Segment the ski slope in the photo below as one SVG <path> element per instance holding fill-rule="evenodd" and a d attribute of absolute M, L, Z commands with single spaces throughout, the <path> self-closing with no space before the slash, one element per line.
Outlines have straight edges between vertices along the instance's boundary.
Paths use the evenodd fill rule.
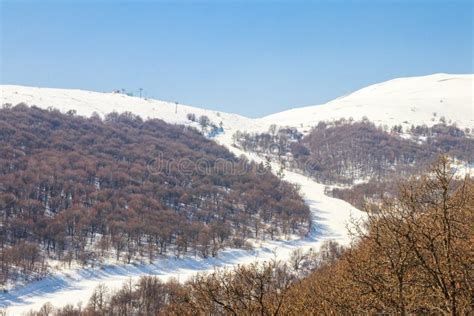
<path fill-rule="evenodd" d="M 259 119 L 252 119 L 229 113 L 225 113 L 156 100 L 144 99 L 113 93 L 104 93 L 76 90 L 40 88 L 6 85 L 0 86 L 0 99 L 2 104 L 9 103 L 15 105 L 21 102 L 43 108 L 53 107 L 65 112 L 73 109 L 80 115 L 89 116 L 95 112 L 102 116 L 113 111 L 120 112 L 129 111 L 144 118 L 159 118 L 169 123 L 199 126 L 187 119 L 187 113 L 193 113 L 197 116 L 206 115 L 215 125 L 223 121 L 224 132 L 215 137 L 215 141 L 225 146 L 237 155 L 243 154 L 254 160 L 261 161 L 261 157 L 241 151 L 232 146 L 232 136 L 235 131 L 265 131 L 271 124 L 296 127 L 305 131 L 320 121 L 351 117 L 357 120 L 365 116 L 377 124 L 421 124 L 434 125 L 442 116 L 461 127 L 473 127 L 473 93 L 474 75 L 457 75 L 437 74 L 429 76 L 396 79 L 368 87 L 321 105 L 295 109 L 278 113 Z M 160 259 L 152 264 L 108 265 L 101 268 L 82 268 L 60 271 L 42 280 L 19 286 L 6 293 L 0 293 L 0 306 L 7 306 L 9 315 L 20 315 L 32 309 L 39 309 L 45 302 L 53 302 L 57 307 L 82 302 L 86 304 L 91 293 L 98 284 L 103 283 L 111 287 L 118 287 L 125 281 L 145 275 L 155 275 L 163 279 L 174 277 L 183 281 L 198 272 L 210 271 L 216 267 L 223 267 L 276 258 L 287 261 L 295 248 L 318 248 L 324 240 L 333 239 L 345 245 L 350 242 L 346 228 L 351 219 L 363 217 L 362 213 L 344 201 L 328 197 L 324 193 L 324 186 L 302 175 L 286 171 L 285 180 L 299 185 L 303 196 L 311 211 L 313 222 L 313 229 L 307 237 L 286 241 L 268 241 L 260 243 L 254 250 L 228 249 L 220 252 L 217 258 L 204 259 L 193 257 Z M 272 168 L 278 170 L 278 165 Z"/>

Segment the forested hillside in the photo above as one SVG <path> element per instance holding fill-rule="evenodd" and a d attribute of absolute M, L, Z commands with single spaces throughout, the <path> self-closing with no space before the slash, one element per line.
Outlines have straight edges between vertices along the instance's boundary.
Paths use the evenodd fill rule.
<path fill-rule="evenodd" d="M 464 161 L 472 162 L 474 155 L 474 139 L 458 128 L 441 123 L 429 128 L 425 126 L 414 127 L 406 132 L 409 139 L 402 137 L 402 126 L 395 126 L 390 129 L 378 128 L 368 121 L 354 122 L 353 123 L 341 121 L 331 125 L 322 123 L 317 126 L 302 140 L 302 144 L 309 149 L 314 175 L 322 180 L 340 182 L 369 178 L 382 179 L 393 174 L 410 174 L 415 166 L 419 169 L 435 159 L 440 153 L 446 153 Z M 297 163 L 301 165 L 306 162 L 302 156 Z"/>
<path fill-rule="evenodd" d="M 267 133 L 253 133 L 237 132 L 234 136 L 235 144 L 245 150 L 257 152 L 281 161 L 290 168 L 296 168 L 322 182 L 327 183 L 342 183 L 351 184 L 355 181 L 374 179 L 379 180 L 396 175 L 410 175 L 415 170 L 420 170 L 435 159 L 439 154 L 447 154 L 461 161 L 468 163 L 474 163 L 474 140 L 469 129 L 462 130 L 453 125 L 448 125 L 443 121 L 431 127 L 423 126 L 412 126 L 410 130 L 403 131 L 402 126 L 397 124 L 391 128 L 378 126 L 367 120 L 363 120 L 358 122 L 342 119 L 334 122 L 321 122 L 312 128 L 308 134 L 304 136 L 295 129 L 289 128 L 279 128 L 274 124 Z"/>
<path fill-rule="evenodd" d="M 203 137 L 197 130 L 178 125 L 171 125 L 157 119 L 145 120 L 130 113 L 110 113 L 103 120 L 95 114 L 90 118 L 76 116 L 73 110 L 64 115 L 56 110 L 45 110 L 20 104 L 14 107 L 6 106 L 0 110 L 0 235 L 1 283 L 21 276 L 42 274 L 48 270 L 48 258 L 67 263 L 78 262 L 85 264 L 112 257 L 119 261 L 129 262 L 138 257 L 152 261 L 158 255 L 175 255 L 196 254 L 204 257 L 215 256 L 223 246 L 244 247 L 249 237 L 263 239 L 292 234 L 306 234 L 310 225 L 309 210 L 299 195 L 296 188 L 273 175 L 262 164 L 257 165 L 235 157 L 226 149 Z"/>
<path fill-rule="evenodd" d="M 251 264 L 199 275 L 184 284 L 171 280 L 165 283 L 154 277 L 145 277 L 135 283 L 129 282 L 116 292 L 102 285 L 97 287 L 86 306 L 77 308 L 71 305 L 56 309 L 52 304 L 45 304 L 37 315 L 53 314 L 60 315 L 308 315 L 351 315 L 355 314 L 400 315 L 471 315 L 473 311 L 472 298 L 473 289 L 472 250 L 474 231 L 474 185 L 472 179 L 457 177 L 447 157 L 442 157 L 420 176 L 413 177 L 402 185 L 396 195 L 377 204 L 367 204 L 368 221 L 354 226 L 352 246 L 345 248 L 333 242 L 326 242 L 318 252 L 294 252 L 291 261 L 283 263 L 277 260 L 260 264 Z"/>

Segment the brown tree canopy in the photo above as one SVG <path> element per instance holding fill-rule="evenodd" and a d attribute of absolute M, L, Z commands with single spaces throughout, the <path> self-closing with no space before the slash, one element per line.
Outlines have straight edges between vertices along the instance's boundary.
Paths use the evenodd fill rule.
<path fill-rule="evenodd" d="M 248 237 L 271 238 L 266 229 L 255 231 L 254 227 L 273 227 L 278 234 L 307 233 L 310 223 L 309 210 L 298 193 L 298 189 L 266 171 L 265 167 L 236 158 L 226 149 L 203 137 L 197 130 L 178 125 L 171 125 L 156 119 L 146 121 L 130 113 L 111 113 L 102 120 L 96 115 L 90 118 L 78 117 L 73 113 L 63 114 L 55 110 L 46 110 L 20 105 L 13 107 L 7 106 L 0 110 L 0 200 L 1 268 L 2 283 L 21 272 L 25 274 L 43 273 L 45 269 L 44 257 L 50 257 L 67 262 L 78 260 L 85 264 L 113 254 L 119 260 L 129 261 L 136 257 L 147 257 L 151 260 L 159 254 L 172 254 L 178 256 L 189 253 L 213 257 L 224 246 L 242 246 Z M 226 170 L 228 163 L 236 169 Z"/>
<path fill-rule="evenodd" d="M 267 133 L 252 134 L 239 132 L 235 134 L 234 138 L 237 144 L 246 150 L 253 151 L 276 157 L 292 168 L 302 171 L 320 181 L 326 183 L 339 183 L 352 184 L 355 180 L 370 179 L 381 182 L 396 176 L 408 176 L 416 170 L 421 170 L 436 159 L 439 154 L 446 154 L 468 163 L 474 163 L 474 140 L 470 130 L 464 131 L 453 125 L 447 125 L 442 122 L 431 127 L 423 126 L 414 126 L 409 130 L 403 131 L 401 125 L 390 128 L 378 126 L 367 120 L 356 122 L 349 120 L 342 119 L 334 122 L 321 122 L 315 126 L 304 136 L 293 128 L 282 128 L 277 131 L 273 125 Z"/>
<path fill-rule="evenodd" d="M 363 225 L 359 225 L 355 233 L 355 244 L 345 252 L 341 259 L 334 263 L 314 272 L 311 276 L 295 287 L 295 294 L 320 298 L 311 300 L 312 308 L 319 313 L 333 313 L 337 314 L 358 313 L 419 314 L 466 315 L 472 313 L 474 307 L 472 297 L 474 282 L 473 266 L 474 262 L 473 246 L 474 236 L 474 184 L 472 179 L 455 179 L 449 160 L 442 156 L 429 172 L 402 185 L 397 195 L 380 203 L 367 205 L 368 221 Z M 304 300 L 294 306 L 292 311 L 302 311 L 307 307 Z"/>
<path fill-rule="evenodd" d="M 164 283 L 153 277 L 145 277 L 135 284 L 126 283 L 122 289 L 103 300 L 104 288 L 98 287 L 86 308 L 82 310 L 69 306 L 55 311 L 60 315 L 251 315 L 472 315 L 474 308 L 472 293 L 474 289 L 474 256 L 473 252 L 474 232 L 474 186 L 472 179 L 456 179 L 448 159 L 442 157 L 428 172 L 405 183 L 400 187 L 397 195 L 377 204 L 367 205 L 367 222 L 355 223 L 354 242 L 350 247 L 345 249 L 332 242 L 325 243 L 318 253 L 295 252 L 291 261 L 285 264 L 276 261 L 234 267 L 229 270 L 219 269 L 212 273 L 198 275 L 183 285 L 174 281 Z"/>

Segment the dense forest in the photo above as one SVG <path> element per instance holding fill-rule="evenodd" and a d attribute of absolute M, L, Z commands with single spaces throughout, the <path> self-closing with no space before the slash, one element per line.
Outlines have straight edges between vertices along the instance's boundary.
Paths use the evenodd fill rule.
<path fill-rule="evenodd" d="M 19 277 L 38 277 L 48 271 L 48 258 L 66 264 L 77 262 L 85 265 L 107 258 L 127 262 L 136 259 L 153 261 L 158 255 L 185 255 L 216 256 L 219 249 L 227 246 L 246 247 L 248 238 L 276 238 L 291 234 L 305 234 L 310 228 L 309 210 L 300 196 L 296 187 L 273 175 L 264 165 L 251 163 L 242 158 L 236 158 L 226 149 L 207 139 L 197 130 L 178 125 L 171 125 L 156 119 L 144 120 L 130 113 L 112 113 L 102 119 L 97 115 L 87 118 L 78 116 L 72 111 L 65 114 L 53 109 L 45 110 L 20 104 L 16 106 L 6 105 L 0 110 L 0 277 L 1 284 Z"/>
<path fill-rule="evenodd" d="M 435 160 L 438 155 L 447 154 L 455 159 L 458 164 L 474 164 L 474 138 L 470 129 L 462 130 L 454 125 L 448 125 L 442 117 L 439 123 L 430 126 L 413 126 L 405 131 L 401 125 L 389 126 L 376 126 L 366 119 L 358 122 L 344 119 L 331 122 L 321 122 L 305 135 L 294 128 L 280 128 L 275 125 L 270 126 L 268 132 L 254 133 L 238 132 L 234 134 L 234 145 L 248 151 L 256 152 L 270 160 L 277 160 L 286 168 L 309 175 L 319 182 L 329 184 L 344 185 L 327 190 L 327 194 L 344 200 L 361 209 L 365 202 L 379 200 L 383 194 L 394 194 L 398 183 L 413 174 L 418 172 Z"/>
<path fill-rule="evenodd" d="M 56 308 L 49 302 L 33 315 L 265 315 L 471 315 L 474 310 L 473 294 L 474 288 L 474 257 L 472 251 L 474 239 L 474 183 L 471 178 L 456 178 L 448 158 L 442 157 L 420 176 L 413 177 L 401 185 L 396 195 L 385 199 L 380 203 L 365 205 L 368 216 L 366 223 L 353 223 L 353 242 L 350 247 L 344 248 L 333 242 L 326 242 L 317 253 L 296 251 L 289 262 L 283 263 L 276 260 L 269 262 L 236 267 L 226 270 L 220 269 L 208 274 L 200 274 L 183 284 L 173 280 L 163 282 L 155 277 L 145 277 L 136 282 L 128 282 L 116 291 L 99 284 L 87 304 L 81 307 L 71 306 Z"/>
<path fill-rule="evenodd" d="M 419 170 L 436 159 L 439 154 L 448 154 L 463 162 L 474 163 L 474 140 L 469 129 L 462 130 L 453 125 L 448 125 L 443 121 L 431 127 L 423 126 L 412 126 L 409 130 L 403 131 L 402 125 L 394 126 L 390 129 L 386 126 L 376 126 L 368 120 L 358 122 L 342 119 L 334 122 L 321 122 L 304 136 L 295 129 L 289 128 L 278 128 L 274 125 L 265 133 L 254 134 L 238 132 L 234 136 L 234 144 L 248 151 L 254 151 L 282 161 L 288 168 L 297 169 L 323 183 L 351 184 L 358 180 L 376 180 L 380 181 L 395 176 L 408 176 L 415 170 Z"/>

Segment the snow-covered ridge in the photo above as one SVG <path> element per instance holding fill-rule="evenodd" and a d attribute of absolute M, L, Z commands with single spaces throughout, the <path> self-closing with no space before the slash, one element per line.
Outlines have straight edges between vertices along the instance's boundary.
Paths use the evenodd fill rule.
<path fill-rule="evenodd" d="M 276 122 L 280 125 L 286 125 L 306 129 L 324 120 L 336 120 L 342 118 L 359 120 L 365 117 L 376 124 L 385 124 L 389 126 L 400 124 L 404 124 L 408 126 L 425 124 L 429 126 L 439 122 L 440 118 L 444 116 L 447 122 L 455 123 L 460 127 L 474 127 L 474 75 L 470 74 L 457 75 L 449 74 L 434 74 L 428 76 L 400 78 L 372 85 L 331 101 L 324 104 L 293 109 L 281 112 L 264 117 L 260 121 L 266 123 Z"/>
<path fill-rule="evenodd" d="M 30 106 L 34 105 L 44 109 L 51 107 L 64 112 L 71 110 L 75 110 L 78 115 L 89 117 L 95 112 L 100 115 L 103 116 L 114 111 L 120 113 L 128 111 L 140 116 L 145 119 L 150 118 L 156 118 L 161 119 L 168 123 L 175 124 L 183 124 L 187 125 L 192 124 L 187 117 L 188 114 L 194 114 L 198 117 L 204 115 L 208 117 L 215 124 L 224 123 L 224 129 L 251 129 L 256 128 L 258 123 L 251 119 L 237 114 L 226 113 L 158 100 L 135 97 L 119 93 L 107 93 L 87 91 L 75 89 L 58 89 L 33 87 L 10 85 L 0 85 L 0 99 L 2 104 L 9 103 L 13 105 L 23 102 Z"/>
<path fill-rule="evenodd" d="M 187 118 L 187 113 L 193 113 L 197 116 L 207 115 L 214 124 L 222 123 L 229 138 L 236 130 L 255 131 L 266 130 L 270 124 L 296 127 L 302 130 L 307 130 L 321 121 L 353 118 L 359 120 L 365 117 L 377 124 L 385 124 L 389 126 L 400 124 L 408 126 L 425 124 L 429 126 L 438 123 L 441 117 L 445 117 L 447 122 L 455 123 L 460 127 L 474 127 L 474 74 L 455 75 L 451 74 L 434 74 L 427 76 L 399 78 L 369 86 L 321 105 L 297 108 L 277 113 L 258 119 L 252 119 L 236 114 L 221 112 L 151 99 L 132 97 L 118 93 L 104 93 L 70 89 L 57 89 L 7 85 L 0 85 L 0 99 L 2 104 L 9 103 L 15 105 L 21 102 L 43 108 L 53 107 L 62 111 L 75 110 L 79 115 L 90 116 L 94 111 L 102 115 L 115 111 L 119 113 L 129 111 L 144 118 L 158 118 L 173 124 L 192 124 Z"/>

